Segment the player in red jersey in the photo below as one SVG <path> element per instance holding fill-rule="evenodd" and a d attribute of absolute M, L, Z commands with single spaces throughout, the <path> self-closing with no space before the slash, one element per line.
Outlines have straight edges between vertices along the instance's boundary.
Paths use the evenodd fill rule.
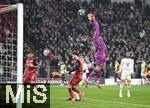
<path fill-rule="evenodd" d="M 76 61 L 76 65 L 74 69 L 69 72 L 75 72 L 72 78 L 67 87 L 70 97 L 70 101 L 72 102 L 76 101 L 75 100 L 73 92 L 76 92 L 79 96 L 79 100 L 83 100 L 82 99 L 84 95 L 85 94 L 81 92 L 77 87 L 77 86 L 82 79 L 83 66 L 84 60 L 78 56 L 77 55 L 73 55 L 72 57 L 74 61 L 75 60 Z"/>
<path fill-rule="evenodd" d="M 23 79 L 23 83 L 26 84 L 30 84 L 36 87 L 39 92 L 42 92 L 41 87 L 40 89 L 39 85 L 36 84 L 37 72 L 37 68 L 39 67 L 39 63 L 37 61 L 34 57 L 34 54 L 33 53 L 29 53 L 28 56 L 27 60 L 26 61 L 25 70 Z"/>
<path fill-rule="evenodd" d="M 29 52 L 28 57 L 26 61 L 25 69 L 23 81 L 25 84 L 30 84 L 35 83 L 35 82 L 37 75 L 37 66 L 35 65 L 34 54 L 32 53 L 30 53 Z"/>

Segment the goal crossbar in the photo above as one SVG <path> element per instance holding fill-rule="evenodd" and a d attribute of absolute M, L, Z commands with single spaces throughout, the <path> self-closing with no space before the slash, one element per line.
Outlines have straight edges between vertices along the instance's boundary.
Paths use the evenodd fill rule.
<path fill-rule="evenodd" d="M 1 8 L 0 9 L 0 14 L 9 12 L 10 11 L 17 10 L 17 5 L 10 5 L 12 6 L 8 5 L 0 5 L 0 6 L 4 6 Z"/>

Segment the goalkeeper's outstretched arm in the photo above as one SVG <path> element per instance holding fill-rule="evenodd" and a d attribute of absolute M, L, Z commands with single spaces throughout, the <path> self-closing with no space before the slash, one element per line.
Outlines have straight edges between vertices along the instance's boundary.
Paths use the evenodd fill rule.
<path fill-rule="evenodd" d="M 95 15 L 93 14 L 88 14 L 87 18 L 88 16 L 88 18 L 92 23 L 94 29 L 94 33 L 95 35 L 99 35 L 100 31 L 99 30 L 99 25 L 97 20 L 96 19 Z"/>

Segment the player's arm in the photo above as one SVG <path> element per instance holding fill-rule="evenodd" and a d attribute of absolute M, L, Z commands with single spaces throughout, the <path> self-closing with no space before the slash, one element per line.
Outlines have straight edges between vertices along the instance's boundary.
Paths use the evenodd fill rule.
<path fill-rule="evenodd" d="M 35 66 L 32 64 L 26 64 L 25 66 L 24 75 L 24 77 L 29 67 L 39 68 L 38 67 L 40 66 Z"/>
<path fill-rule="evenodd" d="M 39 67 L 32 64 L 26 64 L 26 67 L 36 67 L 34 68 Z"/>
<path fill-rule="evenodd" d="M 33 59 L 33 63 L 26 63 L 26 64 L 27 69 L 29 67 L 38 68 L 39 66 L 39 64 L 34 60 Z"/>
<path fill-rule="evenodd" d="M 99 29 L 99 25 L 97 20 L 96 19 L 95 15 L 93 14 L 88 14 L 88 18 L 92 23 L 94 29 L 94 33 L 95 35 L 99 35 L 99 31 L 100 33 Z"/>

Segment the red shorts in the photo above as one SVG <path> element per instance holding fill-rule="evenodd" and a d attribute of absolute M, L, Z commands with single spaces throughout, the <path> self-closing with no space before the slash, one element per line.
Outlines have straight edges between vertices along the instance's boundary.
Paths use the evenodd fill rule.
<path fill-rule="evenodd" d="M 24 77 L 23 79 L 23 83 L 31 83 L 29 84 L 34 83 L 36 82 L 37 74 L 36 72 L 27 72 Z"/>
<path fill-rule="evenodd" d="M 73 76 L 73 77 L 70 82 L 71 87 L 72 86 L 76 86 L 74 85 L 80 84 L 78 83 L 82 80 L 82 76 Z"/>

